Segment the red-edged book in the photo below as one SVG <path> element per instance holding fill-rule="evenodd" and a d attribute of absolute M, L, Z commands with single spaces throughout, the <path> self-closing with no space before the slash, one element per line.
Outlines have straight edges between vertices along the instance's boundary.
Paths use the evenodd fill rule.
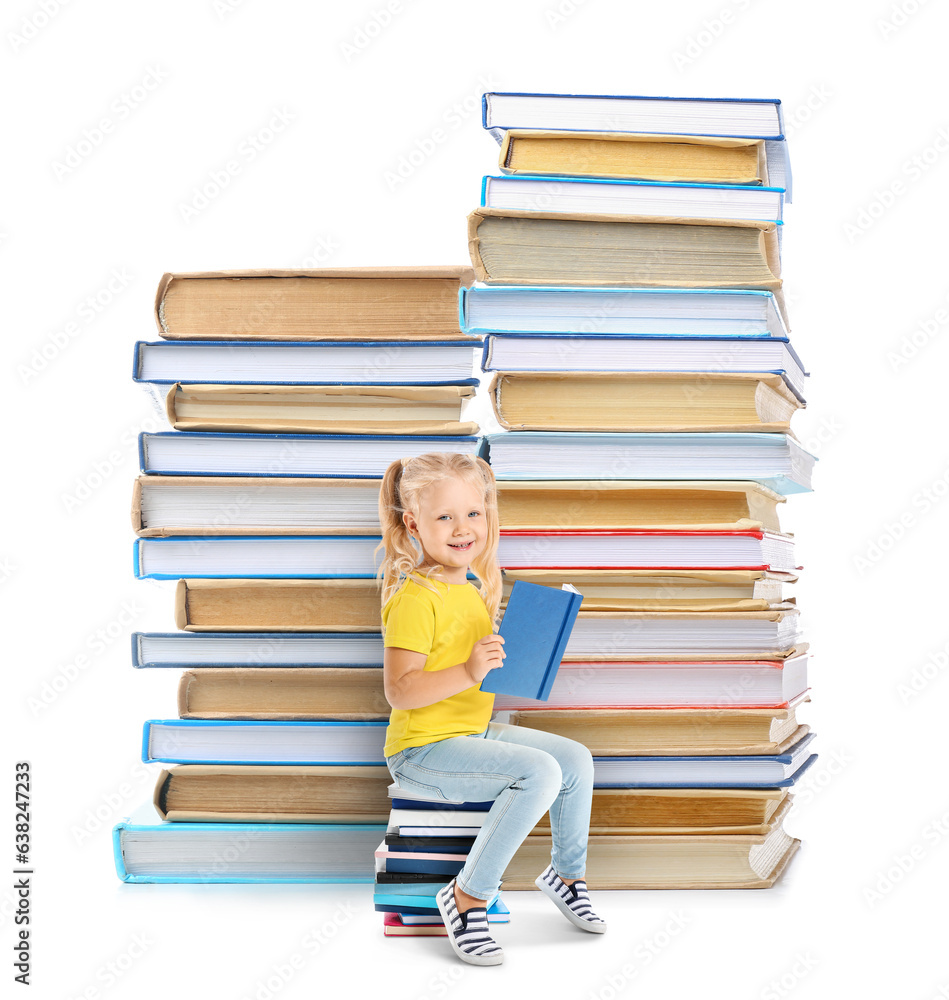
<path fill-rule="evenodd" d="M 536 530 L 518 529 L 501 529 L 498 557 L 502 568 L 583 568 L 587 569 L 632 568 L 668 569 L 679 568 L 763 570 L 790 572 L 795 570 L 793 536 L 775 532 L 748 530 L 712 531 L 645 529 Z"/>

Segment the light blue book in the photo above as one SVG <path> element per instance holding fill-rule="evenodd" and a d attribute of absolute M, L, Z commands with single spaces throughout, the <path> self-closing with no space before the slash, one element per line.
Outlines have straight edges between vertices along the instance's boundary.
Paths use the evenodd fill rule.
<path fill-rule="evenodd" d="M 308 720 L 304 721 L 156 719 L 145 721 L 143 728 L 142 761 L 149 762 L 237 764 L 385 765 L 384 746 L 387 721 Z"/>
<path fill-rule="evenodd" d="M 610 433 L 513 431 L 485 436 L 480 454 L 492 467 L 498 480 L 753 480 L 783 495 L 809 491 L 815 457 L 803 449 L 791 435 L 774 433 Z"/>
<path fill-rule="evenodd" d="M 129 883 L 375 883 L 375 850 L 386 826 L 377 824 L 349 824 L 169 822 L 161 820 L 152 803 L 145 803 L 113 827 L 113 846 L 117 877 Z"/>
<path fill-rule="evenodd" d="M 788 331 L 774 294 L 765 290 L 739 289 L 700 289 L 558 286 L 490 285 L 461 289 L 459 296 L 460 324 L 468 333 L 569 333 L 579 338 L 616 335 L 668 337 L 788 338 Z"/>
<path fill-rule="evenodd" d="M 377 567 L 375 551 L 380 541 L 379 535 L 327 536 L 178 536 L 162 538 L 138 538 L 133 544 L 134 575 L 139 579 L 220 578 L 263 579 L 268 578 L 299 578 L 316 579 L 339 578 L 374 579 Z"/>

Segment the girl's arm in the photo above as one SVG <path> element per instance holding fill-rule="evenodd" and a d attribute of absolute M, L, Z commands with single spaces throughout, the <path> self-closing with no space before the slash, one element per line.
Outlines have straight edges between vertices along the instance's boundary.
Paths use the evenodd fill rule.
<path fill-rule="evenodd" d="M 407 710 L 429 706 L 478 684 L 491 669 L 501 666 L 505 654 L 501 648 L 504 641 L 500 635 L 492 634 L 481 639 L 474 644 L 471 654 L 466 662 L 435 671 L 424 671 L 427 655 L 398 647 L 386 647 L 384 651 L 384 690 L 387 701 L 393 709 Z"/>

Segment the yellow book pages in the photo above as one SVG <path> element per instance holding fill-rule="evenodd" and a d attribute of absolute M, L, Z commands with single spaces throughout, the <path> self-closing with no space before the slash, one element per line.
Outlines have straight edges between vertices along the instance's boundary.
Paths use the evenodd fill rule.
<path fill-rule="evenodd" d="M 338 631 L 343 632 L 381 630 L 380 585 L 374 580 L 331 579 L 327 580 L 181 579 L 176 586 L 176 628 L 192 631 L 254 632 L 259 631 Z"/>
<path fill-rule="evenodd" d="M 779 375 L 734 373 L 576 372 L 537 372 L 521 373 L 497 372 L 489 385 L 490 398 L 498 421 L 507 429 L 520 430 L 631 432 L 666 432 L 689 431 L 718 432 L 788 432 L 791 415 L 802 406 Z"/>
<path fill-rule="evenodd" d="M 468 216 L 469 251 L 478 280 L 491 284 L 558 284 L 590 286 L 712 288 L 762 288 L 777 292 L 781 287 L 777 224 L 763 221 L 693 219 L 611 215 L 520 212 L 504 209 L 478 208 Z"/>
<path fill-rule="evenodd" d="M 384 694 L 381 669 L 331 667 L 309 668 L 197 668 L 183 672 L 178 689 L 179 718 L 285 720 L 326 718 L 352 720 L 388 719 L 390 708 Z"/>
<path fill-rule="evenodd" d="M 791 798 L 786 789 L 618 788 L 593 788 L 590 827 L 591 833 L 638 835 L 669 835 L 695 833 L 765 834 L 776 810 Z M 549 834 L 550 828 L 549 814 L 545 814 L 532 831 L 532 835 Z"/>
<path fill-rule="evenodd" d="M 524 481 L 498 482 L 498 502 L 500 521 L 505 528 L 636 528 L 641 527 L 735 529 L 760 527 L 766 530 L 779 530 L 777 505 L 786 502 L 784 497 L 765 487 L 745 482 L 647 481 L 596 480 L 592 481 Z"/>
<path fill-rule="evenodd" d="M 334 339 L 355 341 L 386 338 L 470 340 L 459 329 L 457 300 L 460 287 L 472 284 L 472 270 L 464 266 L 198 272 L 163 275 L 156 294 L 155 315 L 160 335 L 166 339 L 229 340 L 307 340 Z"/>
<path fill-rule="evenodd" d="M 154 790 L 154 804 L 160 816 L 170 821 L 206 822 L 387 822 L 390 806 L 387 788 L 392 779 L 386 766 L 216 765 L 177 765 L 161 771 Z"/>
<path fill-rule="evenodd" d="M 797 724 L 794 709 L 683 709 L 645 709 L 617 710 L 588 709 L 575 711 L 534 709 L 511 713 L 510 723 L 559 735 L 583 743 L 594 755 L 607 756 L 684 754 L 699 753 L 728 755 L 755 754 L 773 754 L 793 733 L 802 736 L 808 729 Z"/>
<path fill-rule="evenodd" d="M 616 835 L 590 835 L 585 878 L 590 889 L 687 889 L 766 888 L 774 885 L 799 847 L 800 841 L 789 836 L 778 822 L 764 835 L 693 835 L 654 837 L 632 837 Z M 534 884 L 538 862 L 542 868 L 550 862 L 551 837 L 529 835 L 518 849 L 504 873 L 502 890 L 530 889 Z"/>
<path fill-rule="evenodd" d="M 499 161 L 501 172 L 514 174 L 581 176 L 675 182 L 768 185 L 764 140 L 603 132 L 558 132 L 534 130 L 510 130 L 504 133 Z"/>
<path fill-rule="evenodd" d="M 464 405 L 474 397 L 474 387 L 444 386 L 246 386 L 175 384 L 167 394 L 166 409 L 171 425 L 178 430 L 236 431 L 288 433 L 381 433 L 465 435 L 478 433 L 478 423 L 460 419 Z"/>

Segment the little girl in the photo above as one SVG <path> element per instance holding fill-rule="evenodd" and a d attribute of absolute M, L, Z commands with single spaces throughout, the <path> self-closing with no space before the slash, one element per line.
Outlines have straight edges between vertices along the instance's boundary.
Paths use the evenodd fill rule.
<path fill-rule="evenodd" d="M 551 864 L 535 881 L 571 922 L 587 931 L 604 932 L 607 926 L 592 910 L 584 879 L 593 783 L 591 751 L 576 741 L 533 729 L 490 722 L 495 695 L 479 690 L 487 672 L 503 666 L 503 638 L 493 633 L 503 587 L 497 559 L 499 532 L 495 478 L 489 465 L 479 458 L 451 453 L 430 453 L 393 462 L 386 471 L 379 500 L 383 556 L 384 690 L 392 709 L 384 751 L 390 772 L 401 786 L 443 801 L 494 801 L 460 873 L 436 895 L 452 947 L 461 959 L 474 965 L 500 965 L 504 953 L 489 934 L 485 904 L 497 894 L 505 868 L 528 833 L 549 808 L 552 840 Z M 480 590 L 466 580 L 469 567 L 480 581 Z"/>

